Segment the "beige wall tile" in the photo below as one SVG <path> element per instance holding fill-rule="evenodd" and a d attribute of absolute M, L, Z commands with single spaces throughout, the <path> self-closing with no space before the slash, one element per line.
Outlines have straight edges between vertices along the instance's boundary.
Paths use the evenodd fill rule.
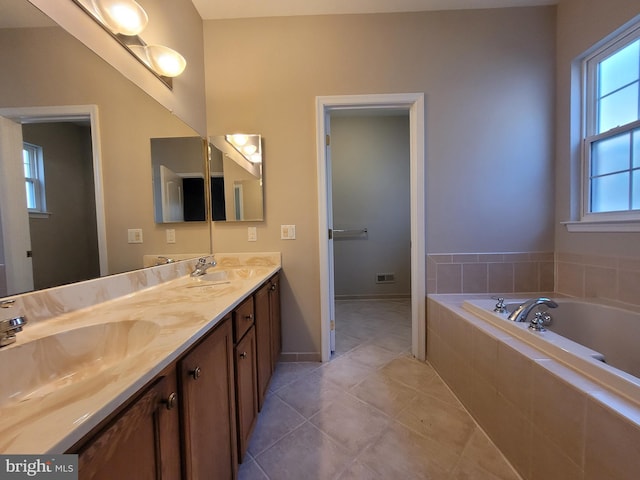
<path fill-rule="evenodd" d="M 559 293 L 580 297 L 584 297 L 584 272 L 585 268 L 583 265 L 560 262 L 556 266 L 556 288 Z"/>
<path fill-rule="evenodd" d="M 518 262 L 514 264 L 514 292 L 535 292 L 539 291 L 539 264 L 536 262 Z"/>
<path fill-rule="evenodd" d="M 513 263 L 488 263 L 488 287 L 490 292 L 502 292 L 509 293 L 514 291 L 513 278 Z"/>
<path fill-rule="evenodd" d="M 526 357 L 509 345 L 499 341 L 498 346 L 496 368 L 497 373 L 496 378 L 498 392 L 507 400 L 513 404 L 526 417 L 530 417 L 532 405 L 531 406 L 533 361 Z"/>
<path fill-rule="evenodd" d="M 478 254 L 454 254 L 453 256 L 452 254 L 452 259 L 453 263 L 474 263 L 478 262 Z"/>
<path fill-rule="evenodd" d="M 615 299 L 617 294 L 617 269 L 594 266 L 585 266 L 585 297 L 593 297 Z"/>
<path fill-rule="evenodd" d="M 438 264 L 437 271 L 437 293 L 462 293 L 462 266 L 459 264 Z"/>
<path fill-rule="evenodd" d="M 555 292 L 555 264 L 552 260 L 551 262 L 541 262 L 539 265 L 539 287 L 541 292 Z"/>
<path fill-rule="evenodd" d="M 602 405 L 596 400 L 590 399 L 587 405 L 585 460 L 585 480 L 618 479 L 625 479 L 634 480 L 638 478 L 640 470 L 640 428 L 626 421 Z"/>
<path fill-rule="evenodd" d="M 640 304 L 640 271 L 618 270 L 618 293 L 617 297 L 619 301 L 630 303 L 637 305 Z"/>
<path fill-rule="evenodd" d="M 545 360 L 535 363 L 533 372 L 532 420 L 541 433 L 576 464 L 582 465 L 584 452 L 586 397 L 571 386 L 560 379 L 544 367 Z"/>
<path fill-rule="evenodd" d="M 584 473 L 580 466 L 579 466 L 547 440 L 545 436 L 536 429 L 534 421 L 532 439 L 534 454 L 534 458 L 531 464 L 530 480 L 583 480 Z"/>
<path fill-rule="evenodd" d="M 525 478 L 529 478 L 531 467 L 532 457 L 534 450 L 532 442 L 532 426 L 530 420 L 502 396 L 498 393 L 497 398 L 497 407 L 499 412 L 500 420 L 497 426 L 495 437 L 496 446 L 503 452 L 517 471 Z"/>
<path fill-rule="evenodd" d="M 498 340 L 486 334 L 480 330 L 475 328 L 466 328 L 474 333 L 472 335 L 473 347 L 472 366 L 477 373 L 494 386 L 497 384 L 497 371 L 496 367 L 498 360 Z"/>
<path fill-rule="evenodd" d="M 462 265 L 462 273 L 463 293 L 484 293 L 488 292 L 487 273 L 487 264 L 483 263 L 468 263 Z"/>

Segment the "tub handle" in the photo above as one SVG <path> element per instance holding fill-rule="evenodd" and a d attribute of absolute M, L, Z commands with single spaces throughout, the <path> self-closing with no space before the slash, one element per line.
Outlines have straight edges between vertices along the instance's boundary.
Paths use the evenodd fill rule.
<path fill-rule="evenodd" d="M 546 330 L 545 326 L 551 324 L 552 320 L 551 316 L 548 312 L 544 311 L 542 312 L 536 312 L 534 318 L 531 319 L 529 327 L 530 330 L 541 332 Z"/>

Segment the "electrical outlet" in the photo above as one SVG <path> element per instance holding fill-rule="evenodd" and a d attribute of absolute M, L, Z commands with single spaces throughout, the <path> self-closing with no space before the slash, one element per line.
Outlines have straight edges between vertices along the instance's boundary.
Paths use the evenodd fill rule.
<path fill-rule="evenodd" d="M 175 229 L 166 229 L 166 241 L 168 244 L 172 244 L 176 243 L 176 240 Z"/>
<path fill-rule="evenodd" d="M 135 243 L 143 243 L 143 234 L 142 229 L 128 229 L 128 243 L 132 244 Z"/>
<path fill-rule="evenodd" d="M 253 242 L 257 241 L 257 231 L 256 227 L 248 227 L 248 240 L 249 242 Z"/>
<path fill-rule="evenodd" d="M 295 229 L 295 225 L 281 225 L 281 239 L 286 240 L 294 240 L 296 237 Z"/>

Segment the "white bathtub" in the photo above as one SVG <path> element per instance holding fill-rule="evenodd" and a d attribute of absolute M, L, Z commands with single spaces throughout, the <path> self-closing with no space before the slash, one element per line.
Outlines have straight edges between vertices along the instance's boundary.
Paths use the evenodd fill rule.
<path fill-rule="evenodd" d="M 635 312 L 603 304 L 576 299 L 554 299 L 559 305 L 553 309 L 542 306 L 554 319 L 545 332 L 538 332 L 528 329 L 529 322 L 513 322 L 507 319 L 507 315 L 493 312 L 496 300 L 466 300 L 462 308 L 481 318 L 588 376 L 610 389 L 622 394 L 640 404 L 640 313 Z M 510 310 L 526 299 L 506 300 Z M 535 309 L 529 316 L 534 315 Z"/>

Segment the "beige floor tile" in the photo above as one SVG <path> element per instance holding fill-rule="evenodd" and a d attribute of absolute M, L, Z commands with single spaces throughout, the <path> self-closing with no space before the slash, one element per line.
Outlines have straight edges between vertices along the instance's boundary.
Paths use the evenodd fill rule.
<path fill-rule="evenodd" d="M 447 479 L 457 460 L 457 456 L 449 452 L 434 439 L 426 438 L 394 422 L 389 428 L 375 443 L 370 446 L 358 457 L 359 461 L 385 479 L 427 479 L 434 480 Z"/>
<path fill-rule="evenodd" d="M 408 387 L 377 371 L 370 375 L 362 382 L 351 389 L 351 393 L 355 395 L 362 400 L 382 411 L 392 417 L 397 415 L 408 406 L 411 401 L 419 394 L 416 391 Z"/>
<path fill-rule="evenodd" d="M 316 372 L 312 372 L 307 376 L 293 382 L 279 390 L 275 394 L 305 417 L 309 418 L 324 408 L 328 407 L 334 402 L 345 396 L 348 396 L 347 392 L 330 380 Z"/>
<path fill-rule="evenodd" d="M 334 355 L 337 356 L 344 354 L 362 344 L 362 340 L 361 339 L 347 335 L 346 333 L 342 333 L 336 336 L 336 343 Z"/>
<path fill-rule="evenodd" d="M 263 408 L 258 417 L 257 422 L 251 437 L 248 449 L 249 453 L 254 457 L 275 443 L 285 435 L 292 431 L 304 422 L 305 418 L 294 409 L 275 395 L 271 394 L 266 397 Z"/>
<path fill-rule="evenodd" d="M 376 369 L 381 367 L 398 356 L 396 354 L 388 350 L 373 344 L 367 344 L 358 347 L 345 354 L 345 361 L 353 361 L 368 367 Z"/>
<path fill-rule="evenodd" d="M 353 396 L 342 396 L 312 417 L 309 421 L 335 440 L 354 456 L 366 446 L 376 440 L 389 424 L 390 417 Z"/>
<path fill-rule="evenodd" d="M 267 450 L 256 457 L 256 461 L 272 480 L 299 480 L 309 478 L 316 480 L 329 480 L 337 478 L 340 474 L 352 462 L 352 457 L 340 446 L 310 423 L 306 422 Z"/>
<path fill-rule="evenodd" d="M 341 474 L 338 480 L 386 480 L 365 465 L 356 460 Z"/>
<path fill-rule="evenodd" d="M 268 477 L 251 457 L 247 456 L 242 464 L 240 465 L 238 473 L 238 480 L 269 480 Z"/>
<path fill-rule="evenodd" d="M 467 478 L 472 479 L 477 477 L 471 476 L 471 472 L 476 472 L 478 478 L 484 478 L 482 472 L 487 472 L 494 476 L 485 477 L 488 478 L 495 478 L 503 480 L 516 480 L 520 478 L 509 464 L 504 457 L 481 429 L 476 428 L 473 433 L 462 455 L 458 473 L 453 478 L 460 479 Z"/>
<path fill-rule="evenodd" d="M 273 375 L 268 388 L 269 391 L 276 391 L 280 388 L 308 374 L 314 370 L 321 367 L 323 363 L 315 362 L 280 362 L 277 367 Z"/>
<path fill-rule="evenodd" d="M 435 439 L 457 456 L 461 455 L 464 448 L 476 427 L 469 414 L 455 406 L 426 395 L 419 395 L 398 415 L 397 420 L 405 426 L 426 437 Z"/>
<path fill-rule="evenodd" d="M 417 390 L 422 391 L 426 390 L 431 381 L 436 374 L 430 365 L 423 363 L 408 356 L 395 358 L 381 369 L 382 373 L 397 381 Z"/>
<path fill-rule="evenodd" d="M 355 362 L 343 355 L 322 366 L 317 372 L 323 379 L 327 379 L 344 389 L 348 389 L 356 385 L 362 381 L 371 373 L 376 370 L 376 367 L 368 366 Z"/>
<path fill-rule="evenodd" d="M 410 352 L 411 346 L 411 338 L 408 339 L 403 336 L 397 335 L 393 333 L 389 333 L 384 335 L 378 336 L 371 340 L 372 344 L 386 349 L 397 354 L 402 353 L 406 353 Z"/>

